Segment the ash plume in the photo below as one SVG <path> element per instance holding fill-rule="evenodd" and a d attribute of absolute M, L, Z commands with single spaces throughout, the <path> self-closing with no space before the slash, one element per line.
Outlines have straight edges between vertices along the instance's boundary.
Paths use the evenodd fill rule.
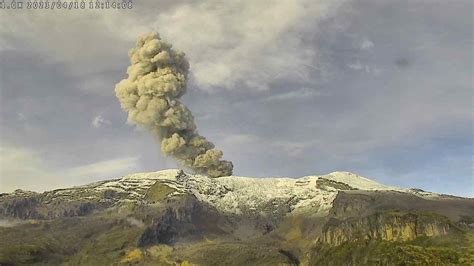
<path fill-rule="evenodd" d="M 128 112 L 128 122 L 147 129 L 161 144 L 161 150 L 165 155 L 173 157 L 181 164 L 200 174 L 204 174 L 213 177 L 232 175 L 233 164 L 229 161 L 221 160 L 223 152 L 214 148 L 214 144 L 199 134 L 191 111 L 178 100 L 186 93 L 189 64 L 183 52 L 173 49 L 171 44 L 164 42 L 157 33 L 150 33 L 139 38 L 135 47 L 129 53 L 131 64 L 127 70 L 128 78 L 121 81 L 116 85 L 115 91 L 123 109 Z"/>

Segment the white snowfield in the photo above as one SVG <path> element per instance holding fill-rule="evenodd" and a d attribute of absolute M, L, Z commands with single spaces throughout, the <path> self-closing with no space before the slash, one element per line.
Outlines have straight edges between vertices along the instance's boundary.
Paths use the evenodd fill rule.
<path fill-rule="evenodd" d="M 250 215 L 254 214 L 263 215 L 280 213 L 285 214 L 309 213 L 316 216 L 328 214 L 333 202 L 339 191 L 351 189 L 366 190 L 390 190 L 409 193 L 424 197 L 437 197 L 436 193 L 422 192 L 387 186 L 349 172 L 334 172 L 326 175 L 316 176 L 307 176 L 299 178 L 258 178 L 234 176 L 215 178 L 185 173 L 177 169 L 170 169 L 156 172 L 131 174 L 118 179 L 91 184 L 83 187 L 97 191 L 111 190 L 127 194 L 126 200 L 140 200 L 144 198 L 148 189 L 158 182 L 176 190 L 167 196 L 170 197 L 186 193 L 192 194 L 199 200 L 208 204 L 225 213 Z"/>

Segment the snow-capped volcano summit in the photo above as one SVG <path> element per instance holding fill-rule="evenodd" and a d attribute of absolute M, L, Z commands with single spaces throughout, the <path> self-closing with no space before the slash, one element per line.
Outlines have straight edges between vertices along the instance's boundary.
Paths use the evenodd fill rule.
<path fill-rule="evenodd" d="M 309 212 L 315 215 L 326 215 L 339 191 L 361 190 L 366 191 L 396 191 L 406 193 L 415 193 L 415 191 L 398 188 L 381 184 L 364 177 L 348 172 L 334 172 L 326 175 L 308 176 L 297 178 L 259 178 L 235 176 L 229 176 L 217 178 L 210 178 L 206 176 L 190 174 L 178 169 L 171 169 L 155 172 L 131 174 L 114 180 L 104 181 L 70 189 L 59 190 L 51 192 L 60 195 L 76 194 L 73 192 L 80 189 L 82 195 L 88 194 L 92 197 L 102 194 L 99 192 L 115 193 L 121 195 L 120 201 L 143 201 L 150 195 L 150 189 L 160 187 L 160 190 L 166 191 L 163 196 L 169 198 L 187 194 L 195 196 L 198 200 L 207 203 L 223 213 L 242 214 L 274 214 L 283 211 L 290 214 Z M 438 194 L 430 193 L 421 194 L 416 194 L 425 197 L 436 197 Z"/>
<path fill-rule="evenodd" d="M 157 265 L 325 265 L 324 261 L 334 261 L 341 258 L 363 264 L 369 259 L 379 262 L 388 257 L 396 257 L 400 265 L 408 258 L 418 264 L 428 261 L 433 265 L 460 264 L 471 259 L 465 254 L 474 254 L 469 248 L 473 246 L 469 241 L 474 233 L 474 200 L 426 192 L 418 189 L 405 189 L 384 185 L 349 172 L 341 172 L 296 178 L 259 178 L 232 176 L 213 178 L 192 174 L 176 169 L 155 172 L 134 174 L 81 186 L 38 193 L 18 190 L 13 193 L 0 194 L 0 235 L 7 237 L 0 238 L 0 264 L 15 262 L 42 262 L 46 264 L 101 265 L 140 263 Z M 451 245 L 447 251 L 445 245 L 441 251 L 428 242 L 406 249 L 407 242 L 419 238 L 442 239 Z M 357 248 L 347 254 L 346 244 Z M 451 252 L 445 257 L 442 252 Z"/>

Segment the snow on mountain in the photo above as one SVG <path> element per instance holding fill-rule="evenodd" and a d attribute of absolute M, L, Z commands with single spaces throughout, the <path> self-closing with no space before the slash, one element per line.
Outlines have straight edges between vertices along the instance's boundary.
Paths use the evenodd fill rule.
<path fill-rule="evenodd" d="M 312 215 L 325 215 L 332 206 L 332 202 L 341 190 L 390 190 L 413 194 L 422 197 L 434 197 L 438 194 L 426 192 L 421 194 L 416 190 L 402 189 L 395 187 L 387 186 L 349 172 L 334 172 L 326 175 L 316 176 L 307 176 L 299 178 L 258 178 L 234 176 L 211 178 L 200 175 L 189 174 L 177 169 L 172 169 L 155 172 L 131 174 L 117 179 L 99 182 L 80 187 L 55 191 L 56 194 L 68 194 L 68 191 L 80 189 L 84 191 L 89 191 L 91 196 L 109 191 L 123 195 L 122 201 L 139 201 L 144 199 L 149 188 L 158 183 L 168 187 L 173 191 L 166 196 L 171 197 L 184 194 L 192 194 L 199 200 L 208 204 L 225 213 L 251 215 L 255 214 L 264 215 L 308 213 Z"/>
<path fill-rule="evenodd" d="M 367 178 L 348 172 L 333 172 L 323 177 L 335 181 L 347 184 L 354 188 L 361 190 L 390 190 L 401 191 L 401 189 L 397 187 L 391 186 L 387 186 L 376 182 Z"/>

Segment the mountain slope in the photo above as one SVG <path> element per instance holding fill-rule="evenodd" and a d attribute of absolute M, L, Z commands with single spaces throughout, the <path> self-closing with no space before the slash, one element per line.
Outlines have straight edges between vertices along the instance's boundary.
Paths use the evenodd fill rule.
<path fill-rule="evenodd" d="M 390 261 L 381 260 L 385 253 L 395 248 L 399 250 L 399 259 L 410 258 L 415 263 L 455 263 L 468 265 L 473 257 L 474 200 L 427 192 L 415 189 L 404 189 L 383 185 L 366 178 L 347 172 L 336 172 L 321 176 L 309 176 L 298 178 L 255 178 L 231 176 L 213 179 L 203 176 L 188 174 L 180 170 L 165 170 L 152 173 L 141 173 L 83 186 L 40 193 L 21 191 L 0 195 L 0 234 L 6 236 L 0 239 L 0 263 L 39 263 L 96 264 L 131 263 L 152 264 L 158 261 L 165 265 L 193 264 L 214 265 L 227 265 L 326 264 L 330 265 L 366 263 L 390 265 Z"/>

